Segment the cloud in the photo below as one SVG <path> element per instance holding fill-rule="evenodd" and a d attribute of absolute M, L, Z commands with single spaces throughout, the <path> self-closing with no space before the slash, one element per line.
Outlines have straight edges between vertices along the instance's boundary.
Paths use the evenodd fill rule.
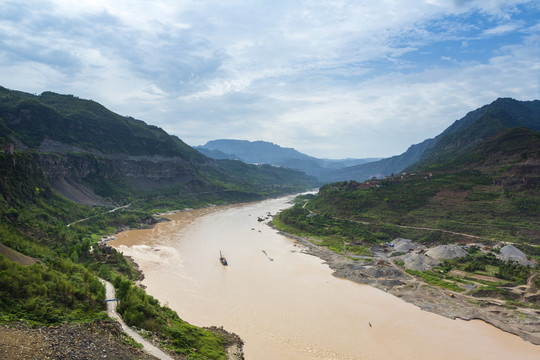
<path fill-rule="evenodd" d="M 533 1 L 503 0 L 444 1 L 440 0 L 367 2 L 339 0 L 331 1 L 172 1 L 93 0 L 75 2 L 66 0 L 14 1 L 7 0 L 0 3 L 0 68 L 3 86 L 36 93 L 51 90 L 93 99 L 124 115 L 131 115 L 161 127 L 195 146 L 215 138 L 239 138 L 270 141 L 322 157 L 385 156 L 400 153 L 413 143 L 435 135 L 466 112 L 502 96 L 530 99 L 538 96 L 538 78 L 529 74 L 539 72 L 537 62 L 539 25 L 534 15 L 540 11 Z"/>
<path fill-rule="evenodd" d="M 485 36 L 493 36 L 505 34 L 513 32 L 518 29 L 520 27 L 516 24 L 502 24 L 504 25 L 499 25 L 492 28 L 487 29 L 483 30 L 482 35 Z"/>

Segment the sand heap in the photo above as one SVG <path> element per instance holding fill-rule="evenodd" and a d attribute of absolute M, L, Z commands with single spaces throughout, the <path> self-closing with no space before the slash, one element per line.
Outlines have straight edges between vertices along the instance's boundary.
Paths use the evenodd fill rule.
<path fill-rule="evenodd" d="M 440 261 L 434 259 L 424 255 L 416 253 L 409 253 L 400 257 L 404 263 L 404 267 L 410 269 L 420 271 L 427 271 L 440 264 Z"/>
<path fill-rule="evenodd" d="M 468 254 L 462 247 L 455 245 L 440 245 L 430 249 L 425 254 L 432 258 L 439 260 L 454 259 L 464 257 Z"/>

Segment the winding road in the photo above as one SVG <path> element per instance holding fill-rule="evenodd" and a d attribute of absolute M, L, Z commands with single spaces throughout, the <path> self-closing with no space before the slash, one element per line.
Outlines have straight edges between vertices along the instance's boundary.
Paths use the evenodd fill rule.
<path fill-rule="evenodd" d="M 161 360 L 174 360 L 174 359 L 142 337 L 128 326 L 124 322 L 121 317 L 116 311 L 117 303 L 116 301 L 107 301 L 107 312 L 110 317 L 116 320 L 121 324 L 122 330 L 130 336 L 137 342 L 143 345 L 143 350 L 149 354 Z M 115 290 L 113 285 L 109 282 L 105 280 L 100 278 L 99 280 L 105 285 L 106 289 L 106 299 L 115 299 Z"/>

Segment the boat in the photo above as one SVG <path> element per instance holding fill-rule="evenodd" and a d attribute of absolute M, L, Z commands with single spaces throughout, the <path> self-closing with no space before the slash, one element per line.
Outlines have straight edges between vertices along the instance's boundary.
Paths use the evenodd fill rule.
<path fill-rule="evenodd" d="M 222 254 L 220 249 L 220 257 L 219 259 L 223 266 L 227 266 L 228 264 L 226 259 Z"/>

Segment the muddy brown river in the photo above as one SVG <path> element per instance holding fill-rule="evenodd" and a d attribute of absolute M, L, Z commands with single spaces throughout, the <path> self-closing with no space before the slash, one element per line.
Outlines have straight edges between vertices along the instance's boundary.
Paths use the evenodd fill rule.
<path fill-rule="evenodd" d="M 150 230 L 138 230 L 121 233 L 109 244 L 135 259 L 146 276 L 143 282 L 149 293 L 174 310 L 186 321 L 199 326 L 220 326 L 239 335 L 245 342 L 244 352 L 248 360 L 285 359 L 430 359 L 540 359 L 540 346 L 536 346 L 481 321 L 452 320 L 428 312 L 380 290 L 333 277 L 329 268 L 318 258 L 302 253 L 303 248 L 292 239 L 281 235 L 257 218 L 287 208 L 292 197 L 288 197 L 247 204 L 206 208 L 167 215 L 172 221 L 159 224 Z M 230 265 L 224 267 L 219 261 L 220 249 Z"/>

